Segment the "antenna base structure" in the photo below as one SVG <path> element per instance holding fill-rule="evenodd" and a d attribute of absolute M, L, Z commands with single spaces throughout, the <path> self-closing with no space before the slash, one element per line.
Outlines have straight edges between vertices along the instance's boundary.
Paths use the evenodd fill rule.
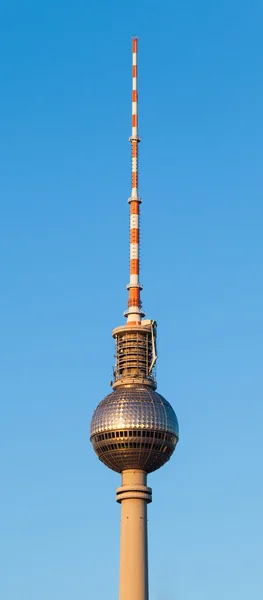
<path fill-rule="evenodd" d="M 113 389 L 121 386 L 140 385 L 150 386 L 153 390 L 157 387 L 155 371 L 154 367 L 157 359 L 156 346 L 156 334 L 157 322 L 149 320 L 142 320 L 140 325 L 137 326 L 128 324 L 115 328 L 112 333 L 116 346 L 116 355 L 115 353 L 116 362 L 114 372 L 114 381 L 112 385 Z"/>

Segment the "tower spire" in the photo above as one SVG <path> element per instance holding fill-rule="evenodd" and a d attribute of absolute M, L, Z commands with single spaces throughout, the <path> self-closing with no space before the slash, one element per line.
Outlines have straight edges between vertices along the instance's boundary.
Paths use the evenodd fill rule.
<path fill-rule="evenodd" d="M 177 418 L 172 407 L 166 399 L 156 391 L 155 363 L 157 358 L 156 349 L 156 321 L 146 320 L 141 309 L 139 274 L 139 213 L 140 201 L 138 187 L 138 145 L 140 140 L 138 134 L 137 56 L 138 38 L 133 38 L 132 43 L 132 134 L 130 138 L 132 153 L 132 185 L 131 196 L 128 201 L 130 206 L 130 280 L 127 287 L 129 292 L 128 309 L 125 314 L 128 322 L 115 328 L 112 333 L 115 343 L 115 364 L 112 385 L 113 391 L 100 402 L 93 414 L 90 431 L 90 438 L 96 454 L 104 464 L 122 475 L 122 484 L 117 490 L 117 501 L 121 506 L 121 532 L 119 600 L 149 600 L 147 538 L 147 504 L 152 501 L 152 491 L 147 484 L 147 475 L 163 466 L 171 457 L 175 449 L 179 435 Z"/>
<path fill-rule="evenodd" d="M 124 313 L 127 318 L 127 325 L 140 325 L 141 319 L 144 315 L 141 309 L 141 305 L 140 292 L 142 288 L 139 282 L 139 273 L 140 269 L 139 256 L 140 228 L 139 220 L 140 214 L 139 210 L 141 201 L 138 190 L 138 147 L 140 140 L 138 133 L 138 100 L 137 69 L 138 65 L 137 60 L 138 37 L 132 38 L 132 134 L 129 140 L 131 142 L 132 168 L 132 175 L 131 179 L 132 183 L 131 196 L 128 201 L 130 206 L 130 280 L 127 286 L 129 292 L 128 303 L 128 310 Z"/>

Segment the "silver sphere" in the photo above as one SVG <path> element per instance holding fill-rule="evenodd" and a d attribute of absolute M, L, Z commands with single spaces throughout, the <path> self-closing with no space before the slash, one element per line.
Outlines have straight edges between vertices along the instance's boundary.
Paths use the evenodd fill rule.
<path fill-rule="evenodd" d="M 91 423 L 90 436 L 93 447 L 100 460 L 107 466 L 115 471 L 120 472 L 126 469 L 141 469 L 149 473 L 161 467 L 168 461 L 175 449 L 179 436 L 179 430 L 177 418 L 171 405 L 158 393 L 148 386 L 137 385 L 129 387 L 119 387 L 105 397 L 95 410 Z"/>

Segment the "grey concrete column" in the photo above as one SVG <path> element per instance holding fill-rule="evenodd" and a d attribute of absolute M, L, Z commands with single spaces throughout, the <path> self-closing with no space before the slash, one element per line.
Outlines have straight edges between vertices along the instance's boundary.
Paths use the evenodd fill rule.
<path fill-rule="evenodd" d="M 119 600 L 149 600 L 148 585 L 148 559 L 147 536 L 147 503 L 152 502 L 152 492 L 151 488 L 147 487 L 147 476 L 145 472 L 141 470 L 126 470 L 122 472 L 122 486 L 116 490 L 117 495 L 116 499 L 121 505 L 121 528 L 120 551 L 120 577 Z"/>

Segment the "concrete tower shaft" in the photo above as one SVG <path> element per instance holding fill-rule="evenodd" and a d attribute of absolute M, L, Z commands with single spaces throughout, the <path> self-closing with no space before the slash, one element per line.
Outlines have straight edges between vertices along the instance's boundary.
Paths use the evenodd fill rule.
<path fill-rule="evenodd" d="M 147 528 L 147 504 L 152 501 L 152 490 L 147 485 L 147 478 L 145 472 L 138 470 L 127 470 L 122 473 L 122 486 L 116 490 L 116 501 L 121 504 L 121 525 L 120 548 L 120 575 L 119 600 L 148 600 L 149 596 L 148 581 L 148 551 Z"/>

